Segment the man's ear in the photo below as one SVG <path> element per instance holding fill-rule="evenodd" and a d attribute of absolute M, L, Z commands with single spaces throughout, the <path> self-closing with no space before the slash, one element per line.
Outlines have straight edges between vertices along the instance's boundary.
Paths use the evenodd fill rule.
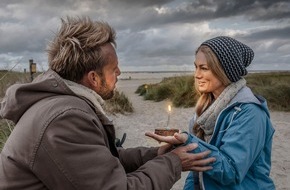
<path fill-rule="evenodd" d="M 96 71 L 90 71 L 89 73 L 88 71 L 87 78 L 88 76 L 88 81 L 93 88 L 97 88 L 100 84 L 101 80 L 100 81 L 100 76 L 98 75 Z"/>
<path fill-rule="evenodd" d="M 90 71 L 86 74 L 85 74 L 81 82 L 81 84 L 91 89 L 98 89 L 98 87 L 99 87 L 101 83 L 100 76 L 94 71 Z"/>

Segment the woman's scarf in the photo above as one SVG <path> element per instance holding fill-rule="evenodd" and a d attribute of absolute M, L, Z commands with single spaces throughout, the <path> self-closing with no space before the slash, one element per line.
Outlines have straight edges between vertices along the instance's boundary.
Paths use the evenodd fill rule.
<path fill-rule="evenodd" d="M 197 123 L 201 128 L 204 132 L 205 135 L 204 138 L 206 142 L 209 142 L 213 133 L 216 121 L 218 116 L 223 109 L 226 108 L 229 103 L 236 95 L 246 84 L 246 80 L 243 78 L 238 81 L 233 83 L 232 83 L 226 87 L 223 91 L 213 103 L 198 117 L 196 121 Z"/>

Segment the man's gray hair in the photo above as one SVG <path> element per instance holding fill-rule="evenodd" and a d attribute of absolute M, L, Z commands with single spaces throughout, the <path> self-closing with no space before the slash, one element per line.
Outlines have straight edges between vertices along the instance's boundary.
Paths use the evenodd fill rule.
<path fill-rule="evenodd" d="M 116 46 L 115 37 L 116 39 L 116 34 L 113 28 L 109 26 L 106 22 L 98 21 L 93 21 L 87 17 L 78 17 L 74 18 L 70 17 L 65 18 L 67 19 L 61 19 L 62 24 L 60 29 L 55 35 L 54 39 L 49 44 L 47 49 L 48 57 L 49 67 L 57 73 L 63 78 L 69 80 L 79 82 L 87 72 L 94 70 L 101 73 L 104 66 L 107 62 L 104 58 L 100 47 L 106 44 L 106 43 L 110 43 Z"/>

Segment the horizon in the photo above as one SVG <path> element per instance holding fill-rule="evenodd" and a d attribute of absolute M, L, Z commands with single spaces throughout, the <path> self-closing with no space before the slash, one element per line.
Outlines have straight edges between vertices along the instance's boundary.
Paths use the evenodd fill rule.
<path fill-rule="evenodd" d="M 126 71 L 122 71 L 121 69 L 121 74 L 124 73 L 190 73 L 196 71 L 194 70 L 155 70 L 157 71 L 151 70 L 153 71 L 148 70 L 144 70 Z M 248 73 L 255 72 L 262 72 L 260 73 L 267 72 L 290 72 L 290 70 L 285 69 L 287 70 L 279 69 L 281 70 L 275 69 L 247 69 Z M 24 70 L 14 70 L 4 69 L 0 69 L 0 72 L 19 72 L 24 73 Z M 39 70 L 36 72 L 44 72 L 47 70 Z M 26 72 L 29 73 L 30 71 L 26 69 Z"/>

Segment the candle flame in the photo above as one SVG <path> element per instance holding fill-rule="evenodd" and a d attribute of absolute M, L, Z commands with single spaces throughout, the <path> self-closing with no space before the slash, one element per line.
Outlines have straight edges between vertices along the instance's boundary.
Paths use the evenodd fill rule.
<path fill-rule="evenodd" d="M 171 105 L 168 105 L 168 111 L 171 112 Z"/>

